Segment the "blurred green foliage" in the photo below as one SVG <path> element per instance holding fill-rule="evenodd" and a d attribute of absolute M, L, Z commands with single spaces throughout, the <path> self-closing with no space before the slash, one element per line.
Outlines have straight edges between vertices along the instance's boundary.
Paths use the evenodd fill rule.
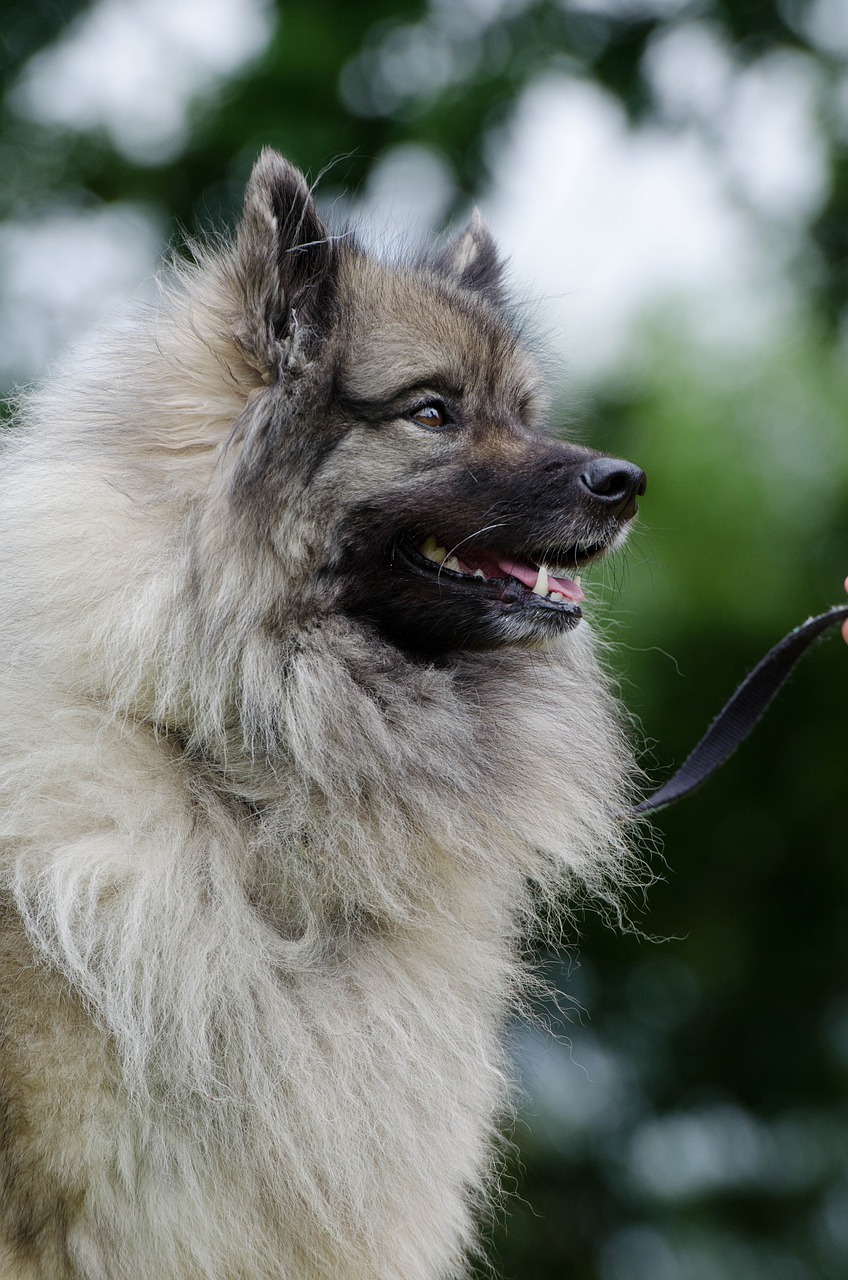
<path fill-rule="evenodd" d="M 619 97 L 634 120 L 657 116 L 642 61 L 652 36 L 691 15 L 722 29 L 742 62 L 790 47 L 816 64 L 830 167 L 829 193 L 796 256 L 807 300 L 794 340 L 751 358 L 713 360 L 681 346 L 672 315 L 648 329 L 638 372 L 595 394 L 586 430 L 598 447 L 638 460 L 650 474 L 641 526 L 623 557 L 590 583 L 627 706 L 647 739 L 643 764 L 656 781 L 684 755 L 742 675 L 787 628 L 837 599 L 848 564 L 848 380 L 837 331 L 848 296 L 848 162 L 836 107 L 846 68 L 811 42 L 803 0 L 704 0 L 699 4 L 572 4 L 559 0 L 506 4 L 497 22 L 472 22 L 479 5 L 427 6 L 394 0 L 323 0 L 279 5 L 268 51 L 194 111 L 186 146 L 165 160 L 131 161 L 105 134 L 36 124 L 15 109 L 13 90 L 23 66 L 90 7 L 79 0 L 21 0 L 7 5 L 0 39 L 0 167 L 3 173 L 0 216 L 25 221 L 59 203 L 88 207 L 126 198 L 148 204 L 188 230 L 233 217 L 251 161 L 261 144 L 274 144 L 314 175 L 336 157 L 332 183 L 357 190 L 386 149 L 398 142 L 423 142 L 448 159 L 458 202 L 485 186 L 493 136 L 524 86 L 545 69 L 592 76 Z M 846 854 L 846 653 L 831 639 L 809 658 L 751 741 L 708 789 L 658 820 L 665 852 L 645 905 L 633 904 L 640 931 L 615 933 L 587 914 L 579 950 L 542 958 L 550 979 L 575 1003 L 541 1010 L 555 1037 L 525 1026 L 515 1031 L 516 1062 L 527 1092 L 506 1161 L 518 1191 L 491 1230 L 495 1266 L 504 1280 L 838 1280 L 848 1274 L 848 858 Z M 382 79 L 385 57 L 430 48 L 433 63 L 410 67 L 410 91 Z"/>

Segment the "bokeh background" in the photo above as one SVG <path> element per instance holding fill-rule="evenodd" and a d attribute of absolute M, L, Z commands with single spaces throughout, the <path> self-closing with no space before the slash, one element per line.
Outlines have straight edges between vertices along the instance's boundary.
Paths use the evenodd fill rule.
<path fill-rule="evenodd" d="M 746 669 L 790 626 L 839 599 L 848 561 L 848 4 L 843 0 L 119 0 L 7 0 L 0 23 L 0 380 L 5 391 L 34 377 L 69 342 L 146 285 L 162 249 L 188 232 L 233 222 L 250 164 L 263 143 L 277 146 L 317 179 L 320 203 L 334 220 L 356 219 L 373 243 L 413 242 L 462 218 L 477 201 L 500 240 L 549 356 L 557 422 L 576 436 L 643 464 L 650 481 L 639 530 L 620 562 L 591 576 L 592 613 L 612 643 L 610 655 L 654 781 L 680 760 Z M 750 742 L 709 788 L 657 821 L 665 856 L 652 861 L 658 880 L 632 912 L 639 929 L 616 933 L 587 911 L 579 933 L 539 962 L 562 995 L 513 1028 L 511 1044 L 521 1094 L 507 1158 L 511 1198 L 489 1231 L 493 1274 L 507 1280 L 836 1280 L 848 1273 L 848 655 L 838 638 L 818 647 Z"/>

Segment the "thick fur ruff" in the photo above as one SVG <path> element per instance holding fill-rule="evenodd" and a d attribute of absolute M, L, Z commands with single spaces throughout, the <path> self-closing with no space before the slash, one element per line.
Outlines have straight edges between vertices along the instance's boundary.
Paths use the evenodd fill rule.
<path fill-rule="evenodd" d="M 431 490 L 435 463 L 409 451 L 448 448 L 403 416 L 383 429 L 349 406 L 385 396 L 368 386 L 412 361 L 428 379 L 430 349 L 440 343 L 486 384 L 518 384 L 528 420 L 539 400 L 532 363 L 504 307 L 495 252 L 478 220 L 451 246 L 418 265 L 382 266 L 321 227 L 300 175 L 267 153 L 252 177 L 238 241 L 204 253 L 165 287 L 160 306 L 76 357 L 25 407 L 4 451 L 0 479 L 0 817 L 2 1036 L 0 1040 L 0 1275 L 18 1280 L 441 1280 L 461 1274 L 482 1207 L 493 1190 L 493 1145 L 504 1102 L 503 1021 L 521 989 L 520 940 L 540 904 L 567 890 L 615 899 L 629 869 L 620 820 L 630 763 L 585 622 L 544 643 L 436 644 L 430 653 L 396 637 L 390 593 L 379 617 L 359 600 L 368 527 L 378 556 L 391 511 Z M 535 442 L 531 423 L 514 437 Z"/>

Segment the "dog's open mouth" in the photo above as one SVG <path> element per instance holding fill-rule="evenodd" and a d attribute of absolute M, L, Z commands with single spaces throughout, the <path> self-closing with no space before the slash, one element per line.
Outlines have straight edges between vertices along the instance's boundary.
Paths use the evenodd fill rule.
<path fill-rule="evenodd" d="M 504 604 L 551 610 L 568 614 L 575 621 L 582 616 L 579 606 L 584 597 L 579 576 L 567 577 L 558 565 L 578 566 L 588 562 L 605 549 L 605 544 L 575 545 L 558 554 L 556 567 L 480 548 L 464 549 L 450 553 L 432 534 L 417 545 L 405 543 L 398 548 L 410 568 L 428 579 L 435 579 L 447 590 L 478 591 Z"/>

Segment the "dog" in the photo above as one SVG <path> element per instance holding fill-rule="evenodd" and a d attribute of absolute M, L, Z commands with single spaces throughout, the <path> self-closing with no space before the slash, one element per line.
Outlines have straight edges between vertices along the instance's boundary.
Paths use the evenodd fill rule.
<path fill-rule="evenodd" d="M 0 982 L 0 1276 L 9 1280 L 436 1280 L 463 1275 L 497 1182 L 497 1137 L 507 1098 L 501 1030 L 523 987 L 522 940 L 542 910 L 586 892 L 613 904 L 634 868 L 624 810 L 634 775 L 630 750 L 583 612 L 578 569 L 623 542 L 646 482 L 640 468 L 549 435 L 543 379 L 505 289 L 500 255 L 478 214 L 456 237 L 409 261 L 384 262 L 324 225 L 302 174 L 269 150 L 255 164 L 236 237 L 201 249 L 162 282 L 159 301 L 73 355 L 22 406 L 0 465 Z"/>

